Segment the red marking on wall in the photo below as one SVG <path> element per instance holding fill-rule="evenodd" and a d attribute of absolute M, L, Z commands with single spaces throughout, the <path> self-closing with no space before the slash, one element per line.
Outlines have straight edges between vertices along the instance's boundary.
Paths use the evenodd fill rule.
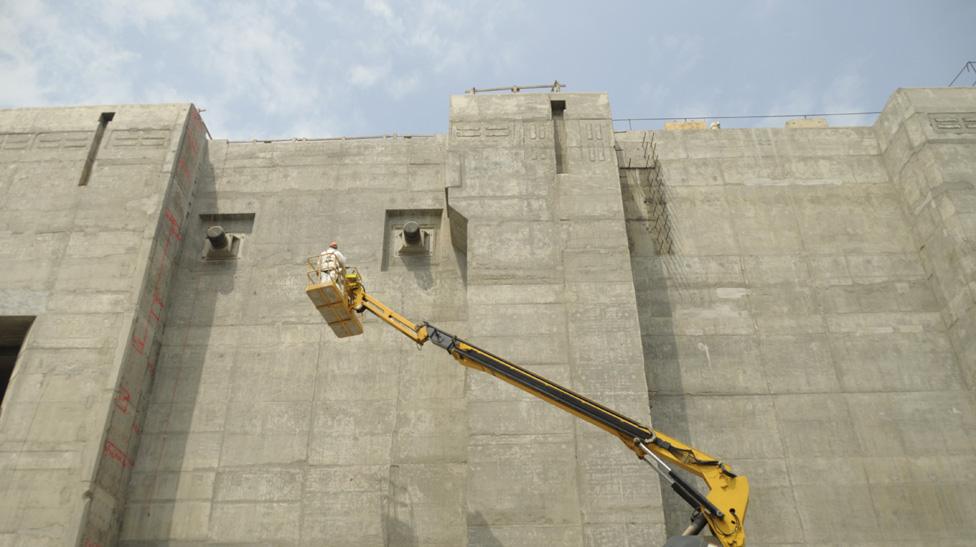
<path fill-rule="evenodd" d="M 198 144 L 195 137 L 193 129 L 187 132 L 187 141 L 194 156 L 198 149 Z"/>
<path fill-rule="evenodd" d="M 133 334 L 132 341 L 132 346 L 135 351 L 140 354 L 144 354 L 145 347 L 146 341 L 145 334 L 142 338 L 135 334 Z"/>
<path fill-rule="evenodd" d="M 150 360 L 147 358 L 146 368 L 150 376 L 154 376 L 156 369 L 156 364 L 154 361 Z"/>
<path fill-rule="evenodd" d="M 119 463 L 124 468 L 132 466 L 132 460 L 128 457 L 126 453 L 109 440 L 106 440 L 104 448 L 104 453 L 111 458 Z"/>
<path fill-rule="evenodd" d="M 189 179 L 189 170 L 187 165 L 185 159 L 181 157 L 178 162 L 178 166 L 180 171 L 180 174 L 183 175 L 184 179 Z"/>
<path fill-rule="evenodd" d="M 182 239 L 180 232 L 180 224 L 172 212 L 167 208 L 164 213 L 167 220 L 170 222 L 169 233 L 171 236 L 175 236 L 176 240 L 178 241 Z"/>
<path fill-rule="evenodd" d="M 101 544 L 91 539 L 85 539 L 84 544 L 83 542 L 83 547 L 101 547 Z"/>
<path fill-rule="evenodd" d="M 140 434 L 141 433 L 141 429 L 137 422 L 134 419 L 131 425 L 131 431 L 136 434 Z"/>
<path fill-rule="evenodd" d="M 123 413 L 127 413 L 131 399 L 131 395 L 128 389 L 124 386 L 120 386 L 116 394 L 114 401 L 116 409 Z"/>

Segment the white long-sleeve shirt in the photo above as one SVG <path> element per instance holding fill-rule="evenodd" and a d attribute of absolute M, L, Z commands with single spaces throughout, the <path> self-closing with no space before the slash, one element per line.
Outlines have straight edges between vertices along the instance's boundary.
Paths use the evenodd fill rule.
<path fill-rule="evenodd" d="M 336 249 L 330 247 L 321 253 L 320 258 L 320 268 L 323 270 L 327 270 L 334 269 L 341 266 L 345 267 L 345 257 L 341 252 Z"/>

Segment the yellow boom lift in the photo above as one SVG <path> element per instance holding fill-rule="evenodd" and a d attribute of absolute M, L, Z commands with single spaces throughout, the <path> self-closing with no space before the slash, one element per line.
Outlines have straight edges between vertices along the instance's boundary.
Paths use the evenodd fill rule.
<path fill-rule="evenodd" d="M 491 375 L 531 394 L 604 430 L 617 438 L 659 474 L 681 498 L 695 509 L 691 523 L 681 536 L 697 536 L 707 524 L 713 536 L 725 547 L 740 547 L 745 545 L 744 521 L 748 502 L 749 485 L 745 476 L 735 475 L 726 464 L 690 446 L 616 412 L 586 397 L 443 331 L 426 322 L 417 324 L 394 311 L 366 292 L 361 276 L 355 268 L 324 269 L 318 256 L 307 260 L 308 282 L 306 293 L 338 337 L 354 336 L 364 332 L 358 313 L 368 311 L 419 345 L 429 342 L 444 349 L 462 365 Z M 676 467 L 699 477 L 709 490 L 703 494 L 671 468 Z M 666 545 L 707 545 L 702 538 L 678 537 L 670 539 Z"/>

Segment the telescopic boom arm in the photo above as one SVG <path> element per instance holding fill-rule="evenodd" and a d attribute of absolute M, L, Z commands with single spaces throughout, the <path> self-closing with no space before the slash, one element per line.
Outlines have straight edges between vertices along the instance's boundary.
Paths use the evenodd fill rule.
<path fill-rule="evenodd" d="M 464 366 L 487 373 L 513 385 L 598 427 L 615 436 L 666 480 L 677 494 L 696 510 L 696 515 L 685 535 L 696 535 L 706 523 L 715 537 L 726 547 L 740 547 L 745 545 L 744 521 L 748 502 L 749 486 L 746 477 L 734 474 L 724 463 L 692 447 L 637 422 L 543 377 L 466 342 L 427 323 L 416 324 L 394 311 L 367 293 L 358 274 L 346 274 L 345 283 L 352 309 L 358 312 L 368 311 L 393 327 L 419 345 L 429 341 L 445 350 Z M 673 466 L 698 476 L 708 487 L 707 495 L 703 494 L 674 471 Z"/>

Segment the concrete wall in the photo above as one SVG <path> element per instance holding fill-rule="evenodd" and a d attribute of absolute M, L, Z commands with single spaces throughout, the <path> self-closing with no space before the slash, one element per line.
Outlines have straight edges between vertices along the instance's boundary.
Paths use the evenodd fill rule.
<path fill-rule="evenodd" d="M 449 144 L 451 175 L 448 180 L 448 204 L 467 219 L 468 245 L 467 299 L 471 340 L 637 419 L 649 421 L 637 316 L 607 97 L 602 94 L 528 94 L 520 96 L 452 96 Z M 468 538 L 472 544 L 539 545 L 593 545 L 650 544 L 664 542 L 657 482 L 640 461 L 608 434 L 486 377 L 469 375 L 469 402 Z M 554 124 L 550 100 L 565 100 L 563 119 Z M 557 170 L 557 150 L 562 162 Z"/>
<path fill-rule="evenodd" d="M 335 238 L 351 263 L 359 266 L 372 292 L 403 312 L 453 326 L 464 319 L 463 289 L 450 243 L 439 238 L 433 263 L 412 270 L 399 262 L 381 272 L 386 209 L 443 209 L 444 138 L 436 137 L 265 144 L 212 142 L 210 148 L 215 177 L 199 186 L 179 269 L 142 446 L 130 486 L 130 500 L 121 536 L 125 545 L 151 541 L 302 544 L 454 544 L 465 535 L 462 490 L 465 465 L 464 375 L 448 356 L 429 350 L 421 353 L 393 330 L 369 318 L 364 336 L 338 341 L 305 296 L 304 257 L 316 254 Z M 226 262 L 201 261 L 206 226 L 220 224 L 244 237 L 240 259 Z M 213 222 L 203 215 L 238 215 Z"/>
<path fill-rule="evenodd" d="M 214 182 L 201 181 L 183 254 L 141 451 L 136 463 L 122 537 L 127 545 L 150 541 L 361 545 L 458 545 L 619 544 L 628 538 L 655 541 L 664 538 L 657 484 L 624 447 L 600 431 L 483 374 L 467 371 L 435 346 L 419 351 L 392 329 L 367 316 L 363 337 L 336 340 L 304 295 L 303 260 L 334 239 L 364 275 L 371 293 L 414 319 L 427 321 L 647 420 L 648 406 L 606 95 L 566 95 L 568 174 L 557 176 L 549 100 L 544 94 L 521 97 L 453 97 L 450 136 L 285 143 L 211 143 Z M 417 261 L 389 255 L 391 212 L 403 218 L 439 210 L 434 257 Z M 239 261 L 209 264 L 199 258 L 208 215 L 253 215 Z"/>
<path fill-rule="evenodd" d="M 137 447 L 152 364 L 165 315 L 158 307 L 150 318 L 154 300 L 165 299 L 169 272 L 167 250 L 175 252 L 198 162 L 206 154 L 198 115 L 190 105 L 120 106 L 0 111 L 0 261 L 0 315 L 29 315 L 37 318 L 21 350 L 0 418 L 0 542 L 19 545 L 111 545 L 118 530 L 129 472 Z M 78 185 L 102 111 L 116 114 L 106 127 L 87 186 Z M 191 153 L 186 137 L 196 135 L 198 145 Z"/>
<path fill-rule="evenodd" d="M 614 438 L 483 374 L 464 369 L 436 346 L 418 351 L 396 331 L 367 316 L 363 336 L 336 340 L 304 295 L 303 259 L 336 238 L 375 296 L 414 319 L 428 321 L 641 420 L 654 419 L 654 426 L 725 460 L 750 478 L 754 490 L 747 521 L 751 545 L 920 543 L 967 544 L 976 515 L 967 498 L 976 481 L 965 471 L 975 462 L 974 362 L 976 93 L 965 90 L 900 90 L 874 127 L 613 133 L 605 94 L 525 94 L 452 97 L 448 136 L 247 143 L 205 140 L 203 124 L 192 105 L 122 106 L 0 111 L 0 317 L 35 316 L 0 412 L 0 545 L 304 544 L 309 545 L 656 545 L 685 526 L 689 510 Z M 432 257 L 396 256 L 396 224 L 415 216 L 434 232 Z M 214 262 L 203 258 L 205 229 L 218 223 L 244 241 L 238 259 Z M 113 112 L 86 186 L 77 186 L 102 112 Z"/>
<path fill-rule="evenodd" d="M 728 461 L 751 478 L 753 490 L 747 522 L 751 545 L 920 543 L 963 544 L 971 541 L 974 512 L 967 502 L 974 479 L 958 471 L 976 462 L 976 414 L 971 383 L 971 301 L 973 228 L 966 225 L 976 148 L 964 144 L 971 134 L 935 135 L 925 113 L 898 127 L 921 99 L 933 110 L 969 111 L 976 93 L 935 90 L 897 92 L 875 128 L 718 130 L 618 134 L 621 170 L 654 425 Z M 921 231 L 924 193 L 930 190 L 944 202 L 942 218 L 951 229 Z M 680 531 L 688 515 L 684 504 L 666 497 L 668 532 Z M 938 157 L 928 161 L 928 178 L 901 175 L 922 162 L 925 149 Z M 913 146 L 924 153 L 906 151 L 911 122 L 920 125 Z M 907 189 L 926 179 L 922 198 Z M 661 167 L 652 170 L 654 151 Z"/>
<path fill-rule="evenodd" d="M 970 389 L 976 389 L 976 215 L 976 93 L 968 89 L 908 90 L 898 90 L 889 101 L 875 128 L 887 171 L 902 197 L 902 208 L 908 220 L 926 273 L 931 281 L 949 337 L 961 365 L 963 377 Z"/>

